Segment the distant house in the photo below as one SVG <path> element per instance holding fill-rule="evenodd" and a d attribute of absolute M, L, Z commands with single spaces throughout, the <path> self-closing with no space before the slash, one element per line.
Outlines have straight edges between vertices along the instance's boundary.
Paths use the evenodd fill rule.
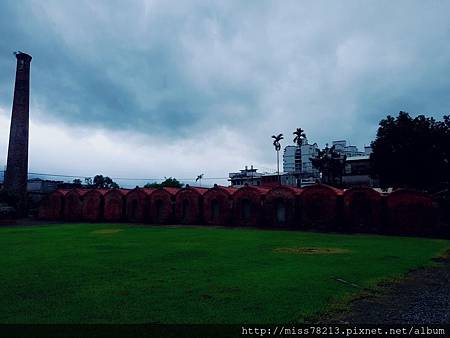
<path fill-rule="evenodd" d="M 279 182 L 277 173 L 259 173 L 256 168 L 250 167 L 250 170 L 247 166 L 239 172 L 229 173 L 229 180 L 232 187 L 238 188 L 246 185 L 251 186 L 273 186 L 278 185 L 278 181 Z M 293 173 L 284 172 L 280 172 L 280 181 L 282 185 L 297 186 L 297 179 Z"/>
<path fill-rule="evenodd" d="M 362 186 L 373 187 L 378 186 L 378 181 L 370 177 L 371 171 L 370 155 L 361 155 L 359 156 L 352 156 L 347 158 L 345 162 L 344 172 L 342 178 L 342 184 L 346 187 L 351 187 Z"/>
<path fill-rule="evenodd" d="M 41 193 L 46 194 L 55 191 L 59 186 L 59 185 L 63 183 L 62 181 L 45 180 L 38 178 L 32 178 L 27 181 L 27 192 L 36 193 Z"/>
<path fill-rule="evenodd" d="M 254 186 L 260 186 L 261 184 L 261 178 L 262 174 L 261 173 L 257 173 L 257 169 L 252 167 L 254 166 L 252 165 L 249 170 L 248 166 L 245 166 L 245 169 L 241 170 L 240 171 L 240 172 L 229 173 L 229 179 L 228 179 L 230 182 L 232 187 L 239 187 L 247 185 Z"/>

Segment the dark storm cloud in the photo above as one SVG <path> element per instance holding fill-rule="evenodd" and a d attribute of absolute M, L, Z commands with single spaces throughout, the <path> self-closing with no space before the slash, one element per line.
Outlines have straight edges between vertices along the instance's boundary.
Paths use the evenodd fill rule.
<path fill-rule="evenodd" d="M 389 113 L 394 115 L 400 110 L 431 114 L 438 118 L 450 111 L 450 5 L 444 2 L 365 2 L 229 1 L 217 2 L 195 1 L 75 1 L 2 1 L 0 5 L 0 82 L 0 105 L 9 106 L 11 101 L 14 60 L 10 52 L 19 49 L 32 54 L 32 101 L 43 120 L 57 120 L 76 125 L 86 125 L 112 129 L 122 129 L 186 139 L 189 135 L 226 126 L 255 144 L 254 156 L 264 161 L 270 156 L 266 150 L 267 139 L 274 131 L 290 134 L 295 127 L 303 126 L 311 140 L 323 145 L 333 139 L 348 139 L 359 146 L 372 140 L 379 120 Z"/>
<path fill-rule="evenodd" d="M 0 63 L 0 78 L 2 83 L 10 85 L 13 79 L 14 62 L 12 51 L 20 49 L 33 55 L 32 72 L 32 89 L 34 102 L 47 119 L 60 119 L 67 123 L 84 124 L 109 128 L 127 128 L 144 132 L 155 132 L 167 134 L 192 132 L 192 127 L 208 126 L 209 122 L 226 123 L 227 112 L 220 109 L 220 101 L 247 108 L 256 104 L 251 91 L 217 82 L 213 91 L 205 92 L 191 83 L 191 79 L 187 76 L 179 37 L 182 24 L 196 25 L 195 20 L 174 16 L 168 10 L 167 15 L 154 18 L 150 26 L 139 21 L 136 16 L 145 6 L 135 2 L 133 11 L 127 12 L 123 4 L 104 2 L 92 6 L 87 2 L 65 6 L 55 2 L 40 3 L 34 2 L 23 3 L 8 1 L 1 4 L 0 29 L 2 33 Z M 1 105 L 10 105 L 12 87 L 2 86 Z M 115 9 L 125 15 L 126 20 L 117 20 L 117 13 L 108 17 Z M 241 115 L 243 121 L 247 116 Z M 203 52 L 208 53 L 207 47 Z"/>

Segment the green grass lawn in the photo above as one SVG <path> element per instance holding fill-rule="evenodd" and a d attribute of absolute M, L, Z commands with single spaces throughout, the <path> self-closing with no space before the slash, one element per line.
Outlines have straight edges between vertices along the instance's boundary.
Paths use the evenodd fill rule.
<path fill-rule="evenodd" d="M 450 241 L 410 238 L 357 235 L 343 235 L 279 231 L 190 227 L 151 227 L 109 224 L 67 224 L 45 226 L 0 228 L 0 323 L 275 323 L 300 322 L 305 318 L 327 310 L 330 306 L 358 292 L 359 288 L 334 280 L 339 278 L 364 287 L 373 287 L 381 279 L 397 277 L 411 269 L 430 263 L 430 259 L 450 248 Z M 331 254 L 307 254 L 296 251 L 301 247 L 314 247 L 340 249 Z"/>

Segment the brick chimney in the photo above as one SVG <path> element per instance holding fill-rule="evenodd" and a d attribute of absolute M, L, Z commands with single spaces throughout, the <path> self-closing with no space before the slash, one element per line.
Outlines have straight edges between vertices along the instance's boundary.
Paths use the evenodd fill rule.
<path fill-rule="evenodd" d="M 17 62 L 14 95 L 12 111 L 6 173 L 5 172 L 4 186 L 5 190 L 15 194 L 18 198 L 17 211 L 19 216 L 25 216 L 27 207 L 27 188 L 28 166 L 29 117 L 29 103 L 30 81 L 30 63 L 32 58 L 30 55 L 20 52 L 16 53 Z"/>

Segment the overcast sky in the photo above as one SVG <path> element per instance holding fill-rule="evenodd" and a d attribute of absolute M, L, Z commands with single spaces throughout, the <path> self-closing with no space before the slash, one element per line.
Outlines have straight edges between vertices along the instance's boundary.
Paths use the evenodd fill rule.
<path fill-rule="evenodd" d="M 276 158 L 270 136 L 275 133 L 285 133 L 284 146 L 292 143 L 292 133 L 297 126 L 305 129 L 308 139 L 322 147 L 333 140 L 344 139 L 361 148 L 374 139 L 379 121 L 388 114 L 395 115 L 401 110 L 430 115 L 439 119 L 450 112 L 450 2 L 444 1 L 234 1 L 152 0 L 130 1 L 58 1 L 35 1 L 1 0 L 0 6 L 0 165 L 5 166 L 16 63 L 13 51 L 20 50 L 33 56 L 31 67 L 30 130 L 30 171 L 88 176 L 100 173 L 114 177 L 158 178 L 163 177 L 192 178 L 203 172 L 208 177 L 226 177 L 228 173 L 252 164 L 261 169 L 276 169 Z"/>

